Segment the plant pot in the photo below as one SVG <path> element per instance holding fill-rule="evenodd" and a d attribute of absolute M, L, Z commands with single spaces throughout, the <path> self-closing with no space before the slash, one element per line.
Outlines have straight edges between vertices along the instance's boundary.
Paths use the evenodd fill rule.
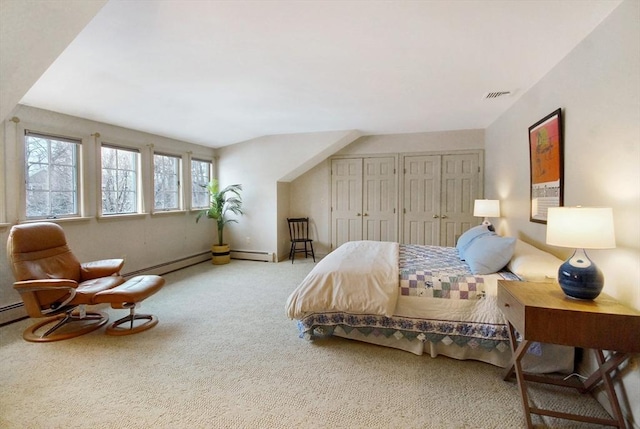
<path fill-rule="evenodd" d="M 212 264 L 217 265 L 221 265 L 230 263 L 230 247 L 227 243 L 222 245 L 213 245 L 211 249 L 212 255 Z"/>

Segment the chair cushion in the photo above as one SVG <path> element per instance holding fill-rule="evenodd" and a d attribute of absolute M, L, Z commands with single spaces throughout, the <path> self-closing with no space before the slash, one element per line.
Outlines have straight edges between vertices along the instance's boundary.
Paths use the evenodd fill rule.
<path fill-rule="evenodd" d="M 144 275 L 134 277 L 122 284 L 113 288 L 97 293 L 93 299 L 93 303 L 110 303 L 113 308 L 124 308 L 124 304 L 140 302 L 158 291 L 163 286 L 165 281 L 162 277 L 155 275 Z"/>
<path fill-rule="evenodd" d="M 109 276 L 100 278 L 88 280 L 80 283 L 76 289 L 76 296 L 72 302 L 74 304 L 94 304 L 93 298 L 95 294 L 114 288 L 124 283 L 125 279 L 120 276 Z"/>
<path fill-rule="evenodd" d="M 61 279 L 68 279 L 81 282 L 80 269 L 80 265 L 78 261 L 66 245 L 61 247 L 40 252 L 34 252 L 26 254 L 12 254 L 12 267 L 15 279 L 19 281 L 23 280 L 44 279 L 50 278 Z M 41 258 L 36 259 L 37 255 Z"/>
<path fill-rule="evenodd" d="M 8 253 L 26 253 L 51 249 L 63 246 L 67 244 L 63 229 L 57 224 L 49 222 L 42 222 L 40 223 L 29 223 L 16 225 L 12 227 L 10 241 L 7 247 L 11 246 Z"/>
<path fill-rule="evenodd" d="M 80 264 L 67 245 L 63 230 L 59 225 L 52 223 L 17 224 L 11 229 L 7 243 L 7 253 L 10 259 L 14 276 L 17 281 L 49 278 L 73 280 L 77 282 L 81 282 L 80 269 Z"/>

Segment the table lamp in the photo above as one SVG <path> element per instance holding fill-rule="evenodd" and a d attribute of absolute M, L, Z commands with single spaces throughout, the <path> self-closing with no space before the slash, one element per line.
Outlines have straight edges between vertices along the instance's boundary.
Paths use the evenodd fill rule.
<path fill-rule="evenodd" d="M 487 219 L 490 217 L 500 217 L 500 201 L 498 200 L 476 199 L 474 203 L 474 209 L 473 216 L 478 217 L 484 217 L 482 224 L 488 226 L 492 223 Z"/>
<path fill-rule="evenodd" d="M 601 293 L 604 283 L 604 277 L 601 271 L 588 257 L 584 249 L 606 249 L 615 247 L 615 238 L 612 208 L 579 207 L 553 207 L 548 209 L 546 243 L 555 246 L 575 248 L 574 254 L 559 267 L 558 274 L 558 283 L 567 297 L 589 300 L 595 299 Z"/>

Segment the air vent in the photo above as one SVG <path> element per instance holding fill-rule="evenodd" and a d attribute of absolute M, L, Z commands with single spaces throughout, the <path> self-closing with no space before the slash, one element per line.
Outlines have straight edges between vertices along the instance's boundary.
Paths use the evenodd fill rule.
<path fill-rule="evenodd" d="M 512 93 L 511 91 L 497 91 L 495 92 L 490 92 L 486 94 L 485 93 L 484 99 L 493 99 L 505 96 L 509 96 L 513 94 Z"/>

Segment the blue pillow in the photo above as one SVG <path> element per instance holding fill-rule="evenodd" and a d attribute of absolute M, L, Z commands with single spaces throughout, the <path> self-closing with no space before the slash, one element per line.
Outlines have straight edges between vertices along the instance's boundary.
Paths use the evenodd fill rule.
<path fill-rule="evenodd" d="M 488 235 L 495 235 L 495 233 L 489 229 L 487 225 L 479 225 L 469 229 L 460 236 L 457 242 L 456 247 L 458 251 L 461 260 L 465 260 L 465 253 L 468 248 L 474 240 L 481 236 Z"/>
<path fill-rule="evenodd" d="M 513 255 L 515 248 L 516 238 L 510 237 L 503 237 L 496 235 L 484 235 L 478 237 L 470 243 L 469 247 L 465 250 L 465 259 L 473 274 L 491 274 L 496 272 L 505 267 L 508 263 Z"/>

